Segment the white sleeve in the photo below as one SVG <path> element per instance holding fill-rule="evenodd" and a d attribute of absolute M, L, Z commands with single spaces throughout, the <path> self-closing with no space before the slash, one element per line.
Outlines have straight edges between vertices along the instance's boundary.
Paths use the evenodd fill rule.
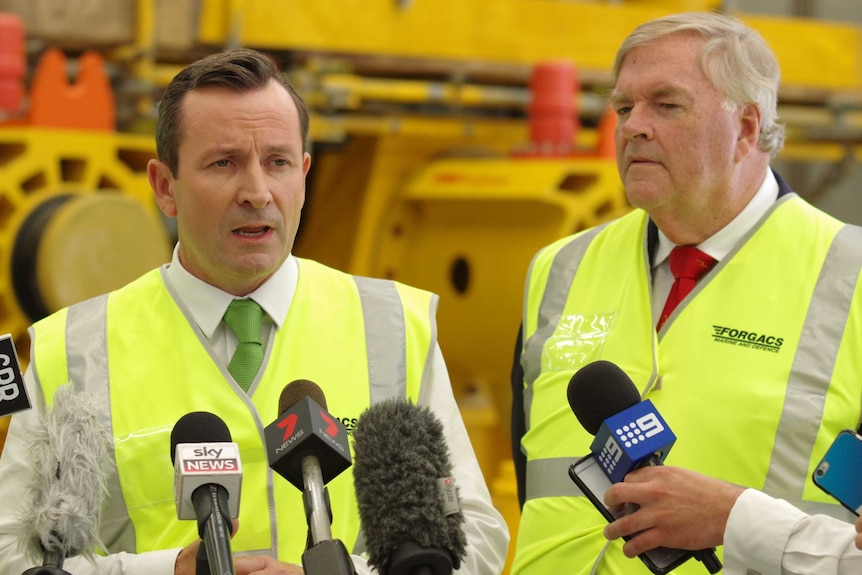
<path fill-rule="evenodd" d="M 19 516 L 21 508 L 32 504 L 31 497 L 27 484 L 34 472 L 35 461 L 28 457 L 28 431 L 40 423 L 40 413 L 44 412 L 43 394 L 35 386 L 32 375 L 28 370 L 24 380 L 33 408 L 16 414 L 12 416 L 5 444 L 0 455 L 0 507 L 0 563 L 3 573 L 21 573 L 30 568 L 42 564 L 41 560 L 36 563 L 26 558 L 18 543 L 21 522 Z M 179 549 L 175 549 L 141 554 L 122 553 L 96 557 L 93 563 L 78 557 L 69 558 L 64 562 L 63 569 L 76 575 L 174 575 L 174 568 Z"/>
<path fill-rule="evenodd" d="M 748 489 L 740 495 L 730 513 L 724 535 L 724 575 L 746 575 L 751 572 L 767 575 L 849 575 L 862 573 L 862 551 L 856 548 L 854 541 L 856 533 L 853 525 L 825 515 L 808 515 L 785 501 L 773 498 L 757 490 Z"/>

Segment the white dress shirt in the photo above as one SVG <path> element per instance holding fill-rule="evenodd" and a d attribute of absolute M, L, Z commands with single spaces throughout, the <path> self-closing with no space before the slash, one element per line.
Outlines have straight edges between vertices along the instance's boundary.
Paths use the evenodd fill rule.
<path fill-rule="evenodd" d="M 728 255 L 734 247 L 758 222 L 774 204 L 778 196 L 778 183 L 772 171 L 768 169 L 761 186 L 743 210 L 728 224 L 696 247 L 719 262 Z M 652 263 L 653 285 L 651 305 L 655 327 L 660 317 L 674 280 L 669 263 L 669 254 L 676 245 L 660 230 L 658 230 L 658 246 Z"/>
<path fill-rule="evenodd" d="M 435 346 L 430 374 L 419 400 L 420 405 L 428 406 L 442 423 L 451 458 L 453 476 L 459 489 L 468 554 L 457 573 L 483 575 L 499 575 L 505 563 L 509 536 L 505 520 L 494 507 L 452 391 L 447 369 L 439 346 Z M 39 413 L 43 413 L 45 404 L 41 391 L 36 389 L 34 378 L 29 369 L 24 378 L 34 409 L 13 416 L 0 460 L 0 547 L 0 565 L 3 573 L 16 574 L 34 566 L 33 561 L 26 561 L 17 544 L 20 524 L 16 516 L 18 502 L 27 500 L 26 484 L 31 476 L 27 450 L 28 428 L 38 424 Z M 167 277 L 222 361 L 226 367 L 237 345 L 236 337 L 221 320 L 233 296 L 198 279 L 182 267 L 175 248 L 171 263 L 167 266 Z M 80 558 L 69 558 L 62 568 L 76 575 L 173 575 L 179 548 L 138 554 L 121 553 L 96 558 L 95 566 Z M 284 325 L 295 292 L 298 276 L 298 263 L 290 255 L 278 271 L 264 284 L 248 296 L 261 305 L 268 319 L 263 322 L 262 343 L 271 342 L 271 331 Z M 375 574 L 363 557 L 352 556 L 358 575 Z"/>
<path fill-rule="evenodd" d="M 854 544 L 856 532 L 853 525 L 825 515 L 809 515 L 783 500 L 776 499 L 754 489 L 747 489 L 738 498 L 729 516 L 724 536 L 724 575 L 859 575 L 862 571 L 862 552 Z"/>

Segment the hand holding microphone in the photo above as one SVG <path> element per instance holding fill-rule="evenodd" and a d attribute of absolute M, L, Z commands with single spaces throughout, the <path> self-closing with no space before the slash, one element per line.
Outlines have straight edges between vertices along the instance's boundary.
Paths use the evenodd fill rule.
<path fill-rule="evenodd" d="M 627 557 L 633 557 L 659 546 L 671 547 L 681 549 L 700 549 L 722 543 L 728 517 L 733 506 L 743 489 L 735 485 L 688 470 L 676 467 L 653 466 L 641 468 L 629 474 L 624 482 L 613 484 L 605 494 L 604 501 L 609 507 L 616 507 L 624 503 L 635 503 L 639 509 L 612 522 L 604 530 L 605 535 L 609 540 L 625 536 L 628 540 L 622 548 Z"/>
<path fill-rule="evenodd" d="M 620 534 L 628 539 L 641 537 L 640 541 L 628 546 L 629 553 L 633 550 L 654 573 L 665 573 L 693 557 L 701 561 L 710 573 L 716 573 L 722 568 L 713 548 L 690 551 L 657 546 L 649 543 L 665 539 L 666 533 L 658 532 L 640 534 L 632 529 L 653 529 L 659 517 L 652 514 L 653 508 L 639 511 L 634 498 L 619 496 L 638 492 L 627 485 L 642 476 L 652 477 L 673 474 L 677 471 L 647 469 L 661 466 L 676 438 L 650 401 L 640 401 L 640 395 L 631 380 L 618 366 L 606 361 L 598 361 L 582 367 L 571 379 L 567 391 L 568 401 L 578 420 L 595 438 L 591 445 L 591 454 L 579 460 L 570 467 L 569 475 L 598 510 L 611 522 L 622 521 L 610 529 L 610 535 Z M 611 504 L 607 506 L 606 492 L 625 478 L 626 485 L 611 493 Z M 667 499 L 665 493 L 657 499 Z M 636 518 L 628 516 L 637 512 Z"/>

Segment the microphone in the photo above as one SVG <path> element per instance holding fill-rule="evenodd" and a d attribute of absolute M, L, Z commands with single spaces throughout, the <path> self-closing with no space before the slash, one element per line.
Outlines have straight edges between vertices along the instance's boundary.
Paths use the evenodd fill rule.
<path fill-rule="evenodd" d="M 75 392 L 71 383 L 58 388 L 55 393 L 52 407 L 38 425 L 33 428 L 29 451 L 35 471 L 27 486 L 31 496 L 19 515 L 22 522 L 17 543 L 27 557 L 36 560 L 43 558 L 42 566 L 29 569 L 23 575 L 69 575 L 62 568 L 65 559 L 80 554 L 90 561 L 94 556 L 92 548 L 99 544 L 100 517 L 102 504 L 107 493 L 106 480 L 110 458 L 108 454 L 109 435 L 97 418 L 97 410 L 90 395 L 83 392 Z"/>
<path fill-rule="evenodd" d="M 676 437 L 650 400 L 642 401 L 635 385 L 624 371 L 609 361 L 599 360 L 582 367 L 572 377 L 568 385 L 567 396 L 569 404 L 579 422 L 594 438 L 590 448 L 591 454 L 571 465 L 569 475 L 599 511 L 610 521 L 637 509 L 636 505 L 626 505 L 621 513 L 615 514 L 606 508 L 602 500 L 604 493 L 611 483 L 622 482 L 626 474 L 640 467 L 662 465 Z M 716 573 L 723 568 L 713 548 L 691 552 L 664 548 L 658 548 L 638 555 L 654 573 L 664 573 L 693 557 L 702 562 L 709 573 Z M 601 469 L 605 478 L 597 478 L 589 469 L 593 463 Z"/>
<path fill-rule="evenodd" d="M 232 442 L 230 432 L 223 420 L 210 412 L 192 412 L 181 417 L 174 426 L 171 435 L 171 458 L 175 468 L 174 493 L 178 519 L 196 519 L 206 561 L 212 575 L 235 574 L 230 542 L 233 527 L 230 519 L 238 517 L 242 474 L 238 445 Z M 198 561 L 198 573 L 203 569 L 204 556 L 199 548 Z"/>
<path fill-rule="evenodd" d="M 327 412 L 324 393 L 318 385 L 308 380 L 295 380 L 284 387 L 279 400 L 279 417 L 264 429 L 268 460 L 271 468 L 303 493 L 303 501 L 309 532 L 307 545 L 302 557 L 303 567 L 308 575 L 324 574 L 328 575 L 353 574 L 355 570 L 348 551 L 341 540 L 332 540 L 331 527 L 332 513 L 326 484 L 352 464 L 346 429 L 339 420 Z"/>
<path fill-rule="evenodd" d="M 459 567 L 466 553 L 466 539 L 463 529 L 464 519 L 452 473 L 448 450 L 440 420 L 427 408 L 421 408 L 401 399 L 391 399 L 374 404 L 361 414 L 354 430 L 354 483 L 361 523 L 369 555 L 369 563 L 383 575 L 447 575 Z"/>
<path fill-rule="evenodd" d="M 32 408 L 26 392 L 14 343 L 11 334 L 0 335 L 0 417 Z"/>
<path fill-rule="evenodd" d="M 591 445 L 591 452 L 612 483 L 620 482 L 630 472 L 643 465 L 661 465 L 666 457 L 676 438 L 650 400 L 641 401 L 638 391 L 627 375 L 615 364 L 600 360 L 584 366 L 570 380 L 567 391 L 568 402 L 577 419 L 586 430 L 595 437 Z"/>

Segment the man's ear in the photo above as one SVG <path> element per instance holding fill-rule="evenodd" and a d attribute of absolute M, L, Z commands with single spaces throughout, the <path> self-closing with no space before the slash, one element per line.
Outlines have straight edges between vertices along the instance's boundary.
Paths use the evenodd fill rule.
<path fill-rule="evenodd" d="M 175 180 L 167 164 L 157 159 L 150 159 L 147 165 L 147 171 L 150 185 L 153 191 L 156 202 L 164 214 L 169 217 L 176 217 L 177 212 L 174 194 L 174 186 Z"/>
<path fill-rule="evenodd" d="M 740 161 L 756 148 L 760 133 L 761 123 L 761 115 L 758 107 L 754 104 L 747 104 L 742 110 L 739 120 L 739 133 L 737 143 L 737 149 L 736 160 Z"/>

